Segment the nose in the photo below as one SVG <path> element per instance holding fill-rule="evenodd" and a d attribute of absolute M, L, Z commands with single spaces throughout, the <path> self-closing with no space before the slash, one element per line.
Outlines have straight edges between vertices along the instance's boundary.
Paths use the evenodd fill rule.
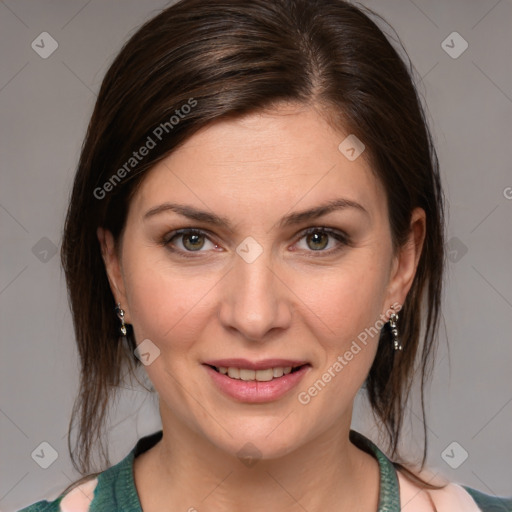
<path fill-rule="evenodd" d="M 291 298 L 293 294 L 286 285 L 286 280 L 279 274 L 279 270 L 273 266 L 271 260 L 264 251 L 255 261 L 249 263 L 237 255 L 233 264 L 234 266 L 227 276 L 222 289 L 219 318 L 224 327 L 230 330 L 236 330 L 240 336 L 248 340 L 262 342 L 269 339 L 269 332 L 283 330 L 289 327 L 292 316 L 292 307 Z"/>

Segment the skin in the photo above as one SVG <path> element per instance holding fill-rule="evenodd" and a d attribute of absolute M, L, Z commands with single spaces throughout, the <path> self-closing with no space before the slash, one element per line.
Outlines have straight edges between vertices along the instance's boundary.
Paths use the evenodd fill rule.
<path fill-rule="evenodd" d="M 314 107 L 283 105 L 271 111 L 208 125 L 150 171 L 131 202 L 118 252 L 109 231 L 97 229 L 112 292 L 125 311 L 126 322 L 132 324 L 138 344 L 147 338 L 158 347 L 161 355 L 145 368 L 159 396 L 164 439 L 134 461 L 135 483 L 145 512 L 169 510 L 232 511 L 377 510 L 379 481 L 378 461 L 349 442 L 353 403 L 376 355 L 377 335 L 305 406 L 298 401 L 297 394 L 308 389 L 351 345 L 358 335 L 381 318 L 389 319 L 389 305 L 403 303 L 413 281 L 425 235 L 425 213 L 420 208 L 413 211 L 409 241 L 393 254 L 385 191 L 370 169 L 364 154 L 350 162 L 337 148 L 348 134 L 332 128 Z M 275 357 L 307 360 L 311 366 L 299 386 L 277 400 L 259 404 L 244 403 L 223 395 L 214 385 L 201 362 L 228 357 L 240 357 L 255 361 Z M 367 213 L 349 207 L 284 229 L 277 226 L 283 215 L 312 208 L 337 197 L 361 203 Z M 170 210 L 144 219 L 145 212 L 165 202 L 186 204 L 230 219 L 232 230 L 185 218 Z M 253 263 L 247 263 L 235 250 L 248 235 L 254 238 L 264 251 Z M 331 236 L 311 240 L 303 230 L 323 227 L 348 234 L 350 243 L 344 245 Z M 249 441 L 259 449 L 262 458 L 251 468 L 241 463 L 236 453 Z M 169 243 L 178 253 L 174 253 L 160 241 L 182 227 L 207 230 L 205 238 L 178 236 Z"/>

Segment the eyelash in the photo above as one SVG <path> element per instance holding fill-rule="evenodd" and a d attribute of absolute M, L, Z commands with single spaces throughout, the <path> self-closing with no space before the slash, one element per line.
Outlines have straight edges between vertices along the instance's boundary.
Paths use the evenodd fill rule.
<path fill-rule="evenodd" d="M 330 256 L 342 250 L 344 246 L 350 245 L 350 240 L 348 236 L 342 232 L 323 227 L 312 227 L 301 232 L 297 239 L 296 243 L 311 234 L 315 233 L 326 234 L 338 241 L 338 247 L 329 250 L 307 251 L 313 253 L 319 253 L 311 256 L 314 257 Z M 208 240 L 216 245 L 214 241 L 209 237 L 208 232 L 199 229 L 191 228 L 186 228 L 167 234 L 161 241 L 161 245 L 167 247 L 171 252 L 175 253 L 184 258 L 196 258 L 199 256 L 191 255 L 195 252 L 199 253 L 204 252 L 200 250 L 196 251 L 182 251 L 184 250 L 174 248 L 171 243 L 174 238 L 187 235 L 194 235 L 205 236 Z"/>

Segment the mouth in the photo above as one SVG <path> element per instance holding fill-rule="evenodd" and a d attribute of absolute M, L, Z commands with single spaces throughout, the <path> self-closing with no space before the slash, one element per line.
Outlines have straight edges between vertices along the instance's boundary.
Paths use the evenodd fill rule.
<path fill-rule="evenodd" d="M 286 375 L 299 371 L 310 364 L 308 363 L 291 366 L 274 366 L 257 370 L 235 366 L 218 366 L 206 364 L 211 368 L 218 373 L 235 380 L 250 381 L 267 382 L 281 378 Z"/>
<path fill-rule="evenodd" d="M 202 362 L 212 382 L 221 393 L 239 402 L 252 403 L 262 403 L 276 401 L 290 394 L 291 390 L 296 388 L 305 376 L 311 370 L 312 366 L 309 362 L 303 361 L 283 359 L 267 359 L 262 361 L 254 362 L 244 359 L 222 359 L 221 360 Z"/>

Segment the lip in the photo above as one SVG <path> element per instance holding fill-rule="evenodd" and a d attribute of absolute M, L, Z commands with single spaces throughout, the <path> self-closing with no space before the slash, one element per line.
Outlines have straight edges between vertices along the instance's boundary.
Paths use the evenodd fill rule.
<path fill-rule="evenodd" d="M 241 358 L 229 358 L 227 359 L 204 361 L 203 364 L 218 367 L 231 367 L 255 370 L 260 370 L 279 367 L 296 367 L 308 364 L 308 361 L 295 360 L 277 359 L 277 358 L 261 360 L 256 362 Z"/>
<path fill-rule="evenodd" d="M 203 365 L 213 382 L 220 391 L 226 395 L 240 402 L 251 403 L 262 403 L 275 401 L 281 398 L 291 390 L 296 387 L 310 369 L 310 364 L 304 363 L 301 368 L 293 372 L 272 380 L 263 382 L 257 381 L 245 381 L 231 378 L 218 372 L 210 366 L 211 363 L 204 363 Z M 212 366 L 229 366 L 256 370 L 270 367 L 289 366 L 299 366 L 301 362 L 285 360 L 268 360 L 262 361 L 248 365 L 249 361 L 237 359 L 215 361 Z M 255 369 L 255 365 L 260 366 Z"/>

